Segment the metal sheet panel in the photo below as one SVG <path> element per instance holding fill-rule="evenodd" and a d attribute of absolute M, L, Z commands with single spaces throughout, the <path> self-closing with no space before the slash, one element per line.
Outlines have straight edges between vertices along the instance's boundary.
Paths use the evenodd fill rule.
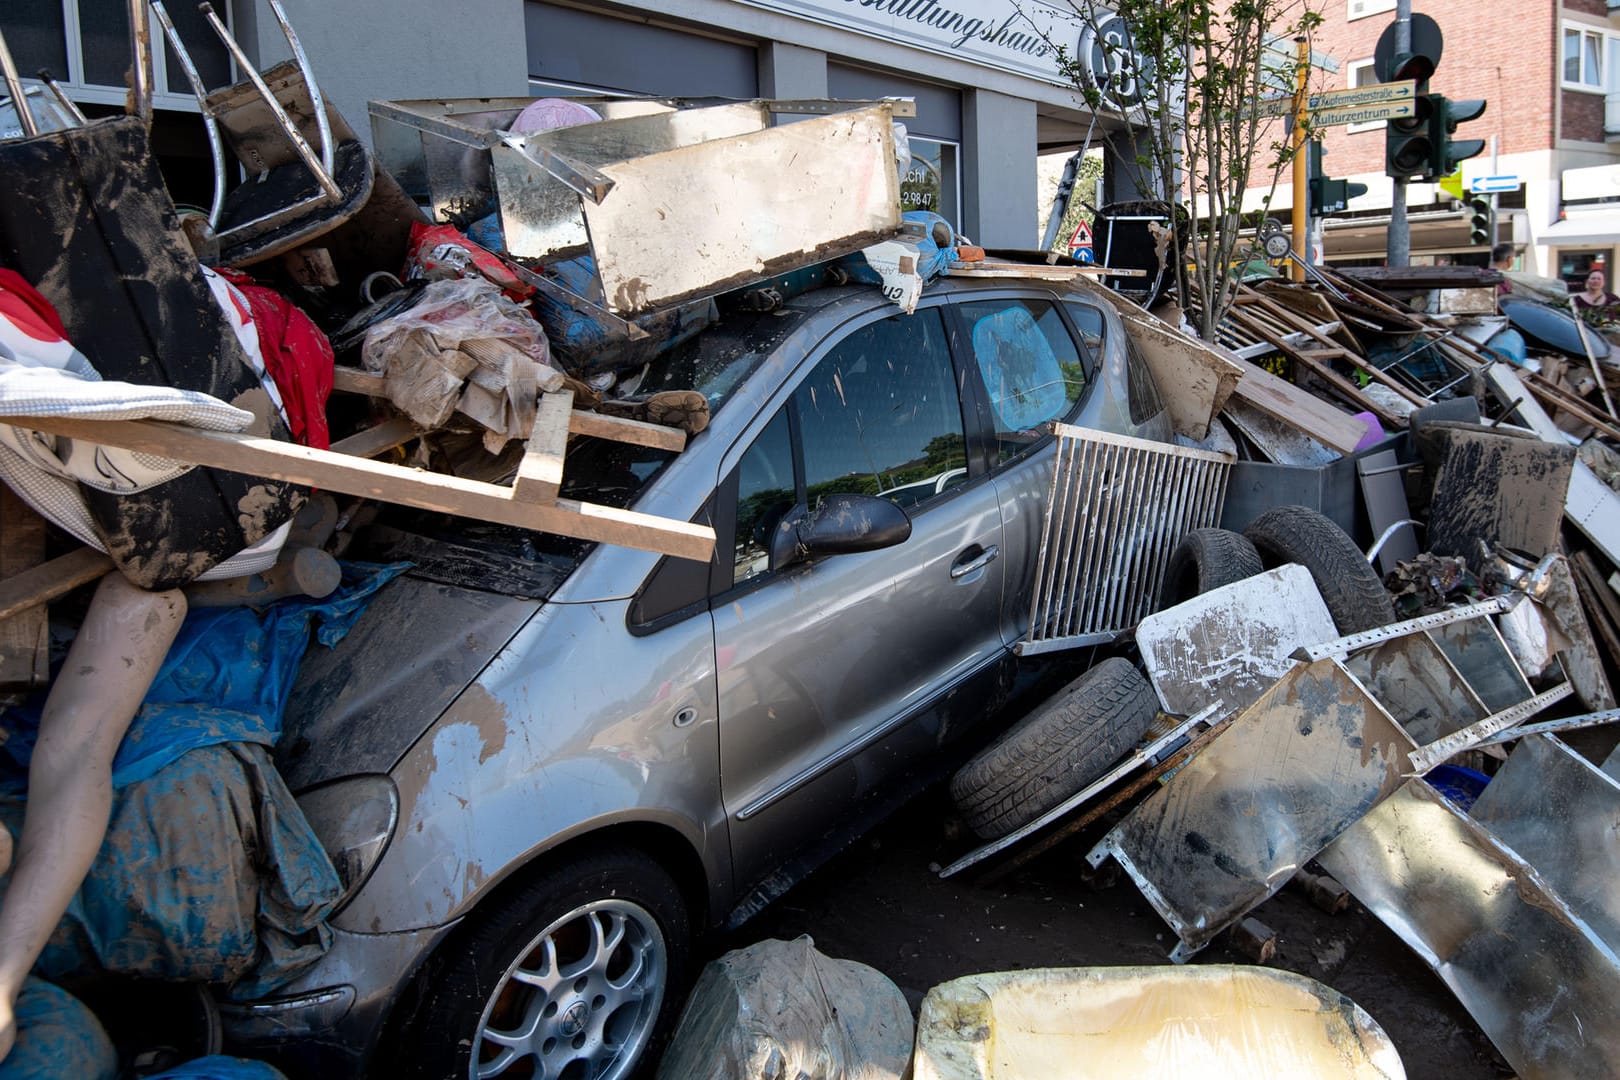
<path fill-rule="evenodd" d="M 1420 780 L 1412 781 L 1344 833 L 1318 857 L 1321 864 L 1396 933 L 1445 981 L 1514 1069 L 1525 1079 L 1620 1076 L 1620 959 L 1530 865 Z"/>
<path fill-rule="evenodd" d="M 1434 641 L 1421 632 L 1391 640 L 1351 656 L 1345 665 L 1417 743 L 1426 744 L 1486 718 L 1488 710 Z"/>
<path fill-rule="evenodd" d="M 787 124 L 743 136 L 720 139 L 600 167 L 615 185 L 599 204 L 583 203 L 607 307 L 624 315 L 714 292 L 802 265 L 854 251 L 893 234 L 901 222 L 891 109 L 881 105 Z"/>
<path fill-rule="evenodd" d="M 1544 734 L 1523 738 L 1474 804 L 1470 815 L 1528 862 L 1532 860 L 1539 874 L 1612 949 L 1620 947 L 1620 784 L 1555 737 Z"/>
<path fill-rule="evenodd" d="M 1248 707 L 1296 664 L 1288 655 L 1297 648 L 1337 637 L 1337 628 L 1306 568 L 1290 564 L 1211 591 L 1142 619 L 1134 634 L 1152 684 L 1166 713 L 1188 716 L 1218 699 L 1234 712 Z"/>
<path fill-rule="evenodd" d="M 1349 826 L 1401 786 L 1411 740 L 1337 661 L 1326 660 L 1297 666 L 1233 723 L 1232 727 L 1110 832 L 1088 857 L 1095 865 L 1112 853 L 1181 940 L 1171 959 L 1183 961 L 1227 926 L 1283 887 L 1296 871 Z"/>
<path fill-rule="evenodd" d="M 1170 553 L 1189 530 L 1213 525 L 1220 509 L 1231 464 L 1229 456 L 1056 423 L 1058 447 L 1045 524 L 1037 560 L 1029 634 L 1016 648 L 1022 654 L 1074 647 L 1109 639 L 1133 626 L 1154 609 Z"/>
<path fill-rule="evenodd" d="M 1500 712 L 1529 699 L 1533 692 L 1490 618 L 1480 617 L 1435 627 L 1427 632 L 1492 713 Z"/>

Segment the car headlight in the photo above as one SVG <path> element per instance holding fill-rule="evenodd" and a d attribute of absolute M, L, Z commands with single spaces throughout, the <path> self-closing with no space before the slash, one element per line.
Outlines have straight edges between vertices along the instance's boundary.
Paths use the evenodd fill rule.
<path fill-rule="evenodd" d="M 344 891 L 339 903 L 340 908 L 360 889 L 385 850 L 398 821 L 398 796 L 393 782 L 383 775 L 361 775 L 332 782 L 298 795 L 297 800 L 312 829 L 326 851 L 340 878 Z"/>

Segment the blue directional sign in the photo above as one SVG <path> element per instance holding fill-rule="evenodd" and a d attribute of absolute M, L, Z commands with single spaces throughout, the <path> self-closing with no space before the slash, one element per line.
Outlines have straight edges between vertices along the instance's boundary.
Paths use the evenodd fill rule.
<path fill-rule="evenodd" d="M 1499 193 L 1517 191 L 1522 187 L 1522 179 L 1515 175 L 1494 176 L 1476 177 L 1469 182 L 1469 191 L 1476 194 Z"/>

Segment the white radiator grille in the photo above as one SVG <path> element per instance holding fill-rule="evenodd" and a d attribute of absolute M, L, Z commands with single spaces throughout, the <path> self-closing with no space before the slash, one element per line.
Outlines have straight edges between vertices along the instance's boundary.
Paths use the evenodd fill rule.
<path fill-rule="evenodd" d="M 1186 532 L 1217 524 L 1232 460 L 1229 456 L 1065 425 L 1055 425 L 1059 448 L 1035 578 L 1030 631 L 1017 650 L 1027 654 L 1081 646 L 1111 639 L 1153 611 L 1169 556 Z"/>

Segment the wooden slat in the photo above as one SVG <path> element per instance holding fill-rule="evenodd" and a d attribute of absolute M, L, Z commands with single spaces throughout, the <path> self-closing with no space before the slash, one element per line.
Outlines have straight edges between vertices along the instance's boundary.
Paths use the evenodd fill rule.
<path fill-rule="evenodd" d="M 371 458 L 401 446 L 417 437 L 419 432 L 415 424 L 406 417 L 395 417 L 333 443 L 330 448 L 334 452 L 361 458 Z"/>
<path fill-rule="evenodd" d="M 1341 453 L 1351 453 L 1368 432 L 1365 424 L 1313 395 L 1247 361 L 1238 361 L 1245 371 L 1233 395 L 1269 416 L 1304 432 Z"/>
<path fill-rule="evenodd" d="M 374 397 L 386 397 L 386 378 L 355 368 L 342 365 L 334 365 L 334 390 Z"/>
<path fill-rule="evenodd" d="M 569 433 L 583 435 L 678 452 L 685 448 L 686 433 L 678 429 L 636 420 L 609 416 L 575 408 L 569 418 Z M 337 390 L 381 398 L 386 398 L 386 379 L 355 368 L 340 365 L 334 368 L 334 385 Z"/>
<path fill-rule="evenodd" d="M 254 436 L 205 431 L 154 421 L 98 421 L 51 417 L 8 419 L 15 426 L 267 478 L 478 519 L 703 561 L 710 559 L 715 542 L 712 528 L 627 510 L 561 499 L 552 507 L 514 501 L 511 488 L 395 466 Z"/>
<path fill-rule="evenodd" d="M 569 417 L 569 431 L 573 434 L 604 438 L 626 443 L 678 452 L 684 449 L 687 437 L 682 429 L 627 418 L 615 417 L 589 411 L 574 409 Z"/>
<path fill-rule="evenodd" d="M 1620 440 L 1620 428 L 1606 418 L 1589 403 L 1536 373 L 1520 368 L 1521 381 L 1527 389 L 1545 404 L 1567 412 L 1611 438 Z"/>
<path fill-rule="evenodd" d="M 1339 343 L 1327 336 L 1308 318 L 1290 310 L 1264 294 L 1257 294 L 1262 308 L 1270 313 L 1285 325 L 1321 343 L 1324 349 L 1334 350 L 1347 357 L 1371 377 L 1387 386 L 1416 407 L 1422 407 L 1431 404 L 1429 400 L 1413 392 L 1363 358 L 1354 356 Z"/>
<path fill-rule="evenodd" d="M 0 687 L 22 691 L 49 683 L 47 612 L 43 607 L 36 607 L 0 619 Z M 7 485 L 0 485 L 0 578 L 9 578 L 36 567 L 44 561 L 46 534 L 45 521 Z"/>
<path fill-rule="evenodd" d="M 97 580 L 115 567 L 109 556 L 88 547 L 82 548 L 0 581 L 0 620 L 46 603 L 82 585 Z"/>
<path fill-rule="evenodd" d="M 531 434 L 513 485 L 513 498 L 525 502 L 550 506 L 556 501 L 562 481 L 573 396 L 571 390 L 541 394 Z"/>
<path fill-rule="evenodd" d="M 1404 427 L 1406 422 L 1387 407 L 1369 398 L 1352 382 L 1332 370 L 1331 366 L 1300 350 L 1288 346 L 1283 342 L 1284 335 L 1268 327 L 1260 320 L 1251 320 L 1248 312 L 1235 309 L 1228 316 L 1240 322 L 1250 322 L 1254 329 L 1284 353 L 1315 373 L 1349 401 L 1376 415 L 1383 421 L 1396 427 Z"/>
<path fill-rule="evenodd" d="M 1053 266 L 1007 262 L 976 262 L 972 263 L 952 263 L 948 270 L 948 276 L 974 278 L 1021 278 L 1066 281 L 1082 277 L 1111 277 L 1140 278 L 1146 276 L 1146 271 L 1138 269 L 1114 269 L 1097 266 Z"/>

